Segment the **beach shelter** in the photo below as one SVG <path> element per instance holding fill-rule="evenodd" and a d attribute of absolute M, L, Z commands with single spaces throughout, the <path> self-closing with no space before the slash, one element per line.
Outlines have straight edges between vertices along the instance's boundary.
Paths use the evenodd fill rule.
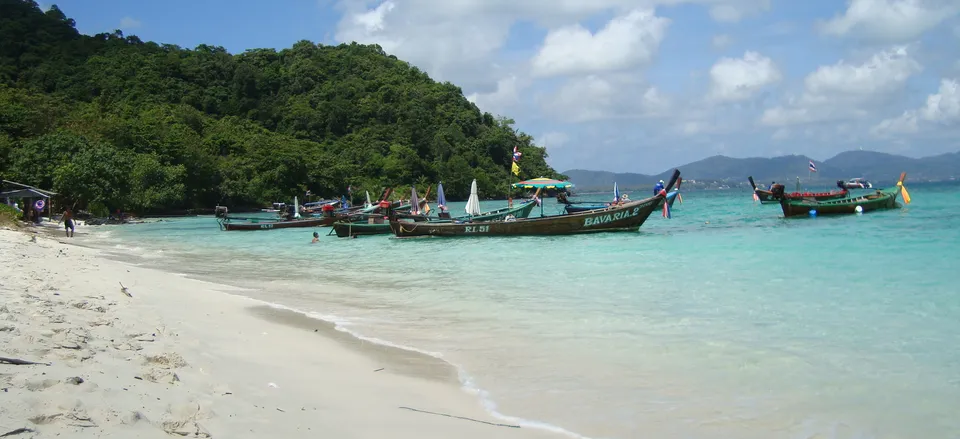
<path fill-rule="evenodd" d="M 2 180 L 4 185 L 16 186 L 18 188 L 0 191 L 0 199 L 9 204 L 9 200 L 13 200 L 26 199 L 29 206 L 24 206 L 25 209 L 31 209 L 41 213 L 46 211 L 48 217 L 52 217 L 52 213 L 51 198 L 60 194 L 50 191 L 44 190 L 31 186 L 7 180 Z"/>
<path fill-rule="evenodd" d="M 474 179 L 471 185 L 471 192 L 466 205 L 465 210 L 467 214 L 473 216 L 481 214 L 479 203 L 477 181 Z"/>

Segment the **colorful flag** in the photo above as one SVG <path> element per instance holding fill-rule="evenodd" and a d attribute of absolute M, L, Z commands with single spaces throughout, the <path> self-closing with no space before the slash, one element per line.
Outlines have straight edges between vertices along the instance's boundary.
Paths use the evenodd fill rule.
<path fill-rule="evenodd" d="M 519 176 L 520 170 L 520 169 L 517 163 L 514 161 L 512 164 L 512 173 L 515 175 Z"/>
<path fill-rule="evenodd" d="M 813 161 L 811 161 L 813 160 L 809 161 L 809 171 L 812 172 L 817 172 L 817 169 Z"/>
<path fill-rule="evenodd" d="M 518 151 L 518 147 L 516 145 L 513 150 L 513 161 L 516 162 L 517 162 L 522 155 L 522 153 Z"/>

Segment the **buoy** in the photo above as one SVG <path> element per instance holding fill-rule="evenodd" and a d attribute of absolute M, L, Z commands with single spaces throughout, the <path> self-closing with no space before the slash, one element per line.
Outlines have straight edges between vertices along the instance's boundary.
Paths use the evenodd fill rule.
<path fill-rule="evenodd" d="M 856 213 L 861 214 L 863 213 L 863 210 L 862 206 L 858 205 L 855 208 Z"/>
<path fill-rule="evenodd" d="M 813 217 L 817 216 L 817 210 L 813 209 L 815 210 L 810 210 L 809 213 L 810 216 Z"/>

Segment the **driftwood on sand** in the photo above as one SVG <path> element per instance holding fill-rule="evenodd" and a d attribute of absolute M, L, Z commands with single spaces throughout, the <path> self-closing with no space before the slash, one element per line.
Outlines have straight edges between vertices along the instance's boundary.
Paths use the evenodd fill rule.
<path fill-rule="evenodd" d="M 0 437 L 7 437 L 16 435 L 24 433 L 28 433 L 36 431 L 35 430 L 28 428 L 19 428 L 14 430 L 13 430 L 0 435 Z"/>
<path fill-rule="evenodd" d="M 0 363 L 15 365 L 44 365 L 49 366 L 52 364 L 50 363 L 36 362 L 14 358 L 0 357 Z"/>
<path fill-rule="evenodd" d="M 441 416 L 464 420 L 495 426 L 501 427 L 514 428 L 522 428 L 518 425 L 506 424 L 490 422 L 467 417 L 452 415 L 444 413 L 441 413 L 424 410 L 403 406 L 397 408 L 408 410 L 410 411 Z"/>

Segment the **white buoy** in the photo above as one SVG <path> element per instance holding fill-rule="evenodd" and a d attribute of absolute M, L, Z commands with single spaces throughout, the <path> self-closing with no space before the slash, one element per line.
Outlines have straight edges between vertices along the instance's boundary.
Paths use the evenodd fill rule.
<path fill-rule="evenodd" d="M 863 209 L 862 206 L 858 205 L 855 207 L 855 211 L 857 214 L 861 214 L 863 213 Z"/>

